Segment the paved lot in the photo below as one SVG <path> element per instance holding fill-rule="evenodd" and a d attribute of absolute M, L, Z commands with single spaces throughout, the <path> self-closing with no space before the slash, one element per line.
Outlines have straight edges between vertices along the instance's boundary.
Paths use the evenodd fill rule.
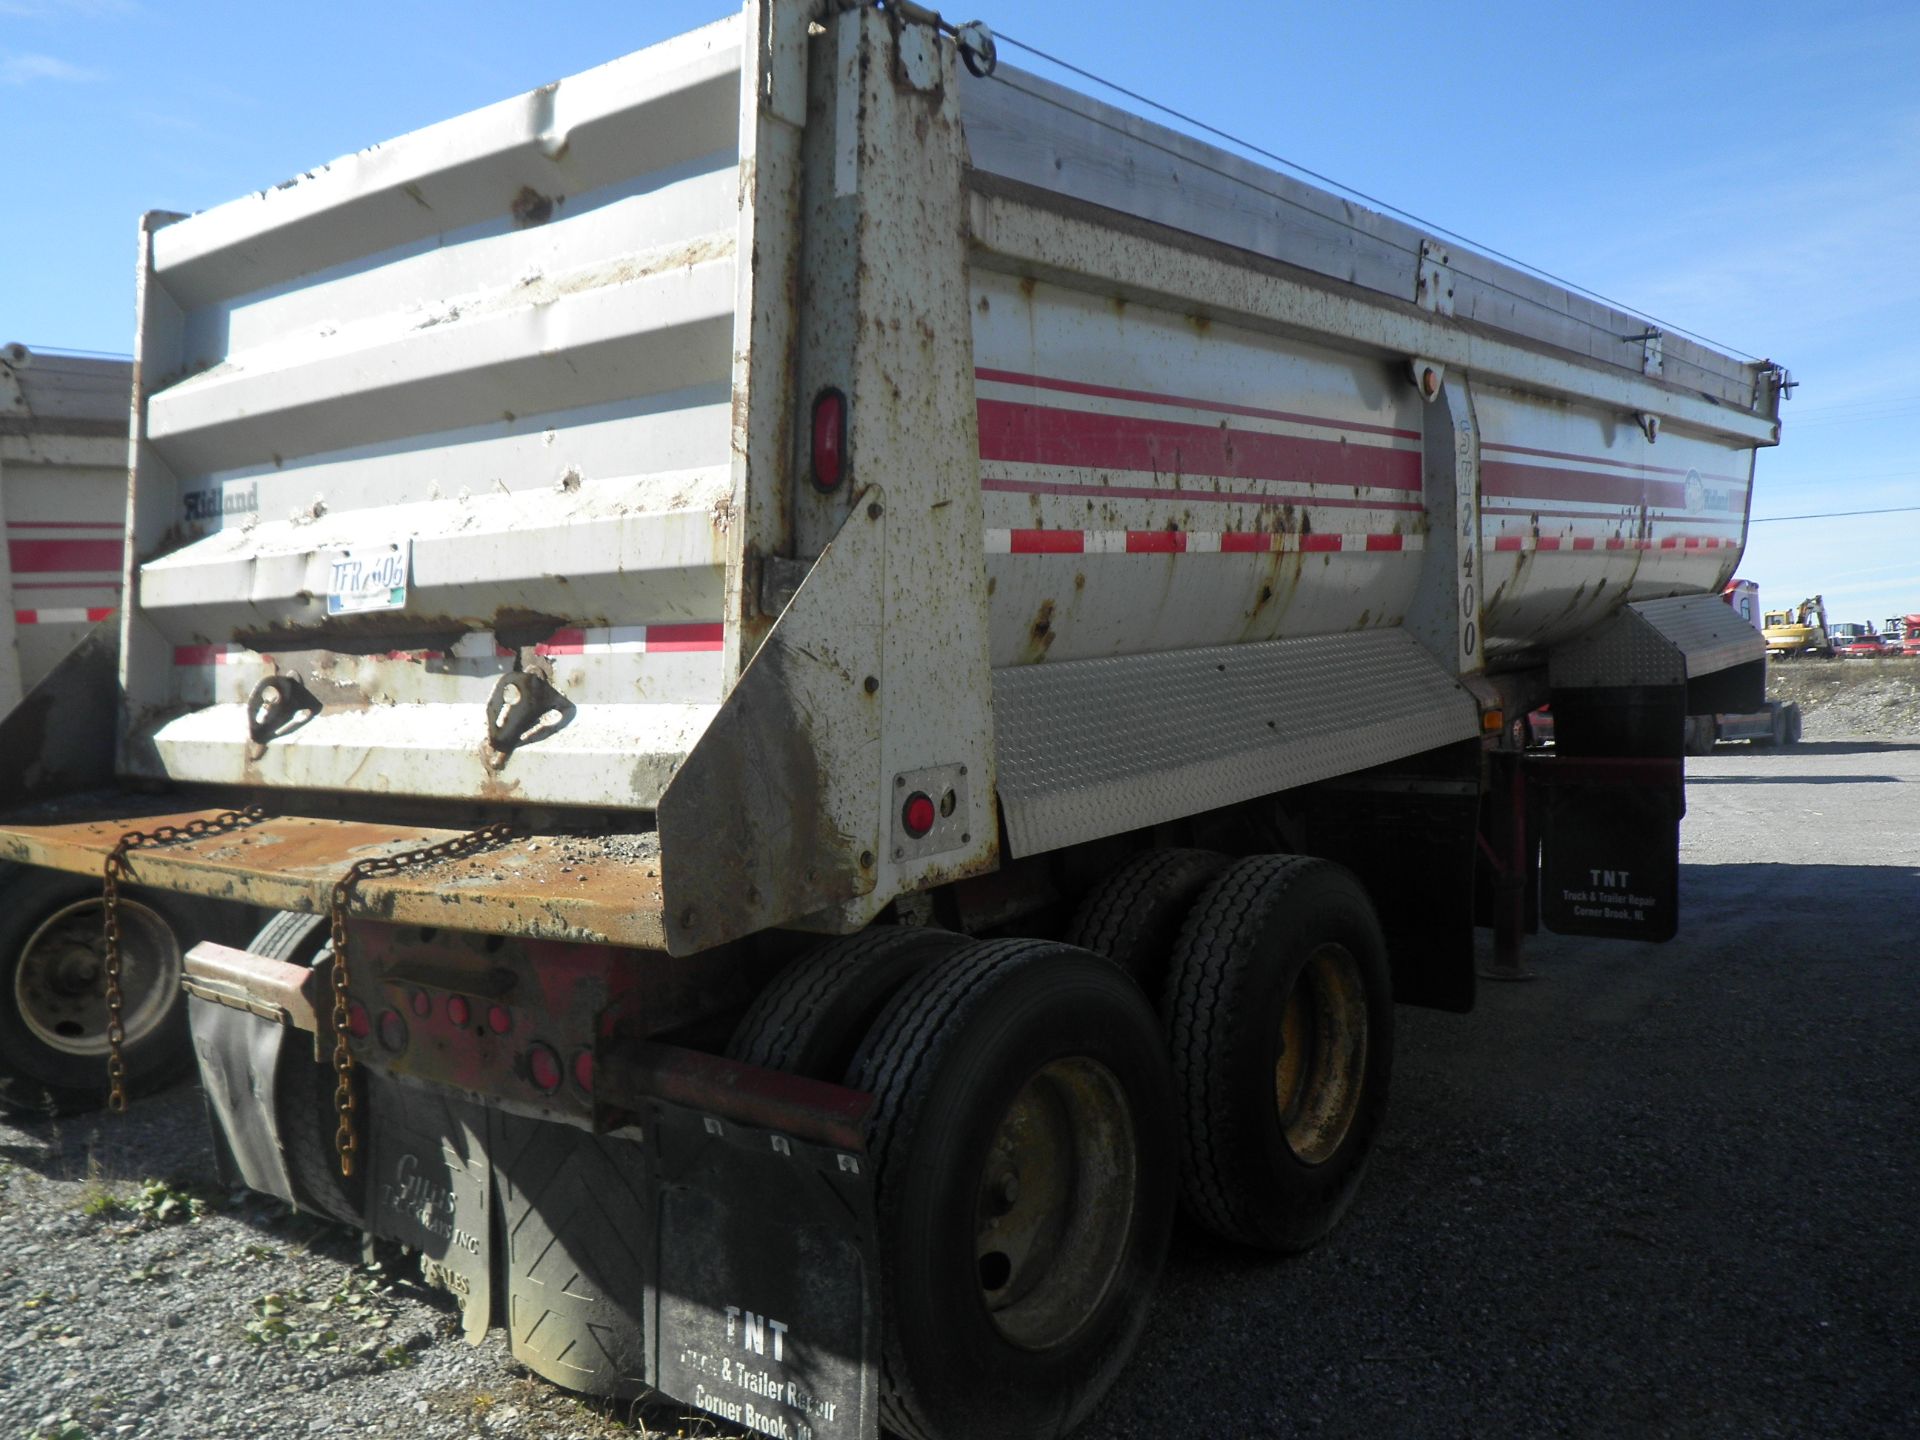
<path fill-rule="evenodd" d="M 1734 748 L 1691 765 L 1682 938 L 1645 948 L 1542 937 L 1530 953 L 1538 981 L 1486 987 L 1472 1016 L 1402 1010 L 1393 1110 L 1371 1177 L 1347 1225 L 1313 1255 L 1282 1261 L 1248 1257 L 1182 1233 L 1144 1352 L 1086 1433 L 1094 1437 L 1288 1435 L 1913 1435 L 1920 1412 L 1920 1025 L 1920 747 L 1817 742 L 1775 754 Z M 0 1131 L 0 1440 L 39 1433 L 173 1435 L 343 1434 L 604 1436 L 634 1433 L 517 1374 L 497 1336 L 478 1352 L 451 1338 L 445 1302 L 406 1287 L 349 1281 L 345 1238 L 248 1202 L 179 1226 L 138 1208 L 138 1177 L 210 1174 L 191 1090 L 146 1102 L 130 1120 Z M 286 1298 L 287 1335 L 266 1326 L 269 1294 Z"/>
<path fill-rule="evenodd" d="M 1772 753 L 1734 745 L 1690 764 L 1681 937 L 1661 947 L 1539 937 L 1528 954 L 1538 981 L 1482 987 L 1478 1010 L 1464 1017 L 1401 1009 L 1392 1114 L 1366 1188 L 1346 1226 L 1316 1253 L 1283 1262 L 1249 1259 L 1189 1237 L 1180 1242 L 1148 1349 L 1087 1434 L 1107 1440 L 1148 1435 L 1915 1435 L 1920 1424 L 1920 747 L 1821 742 Z"/>

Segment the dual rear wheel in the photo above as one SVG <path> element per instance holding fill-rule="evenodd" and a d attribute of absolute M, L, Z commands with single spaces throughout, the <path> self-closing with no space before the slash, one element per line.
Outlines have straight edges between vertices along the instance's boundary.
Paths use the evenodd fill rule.
<path fill-rule="evenodd" d="M 882 1420 L 907 1437 L 1060 1436 L 1076 1426 L 1107 1389 L 1139 1339 L 1177 1204 L 1221 1237 L 1271 1250 L 1301 1250 L 1327 1234 L 1353 1200 L 1384 1110 L 1392 1039 L 1391 989 L 1379 926 L 1357 880 L 1328 861 L 1266 856 L 1235 861 L 1204 851 L 1163 851 L 1128 862 L 1090 896 L 1071 933 L 1088 947 L 1035 940 L 972 941 L 932 929 L 882 929 L 826 944 L 788 969 L 755 1003 L 729 1046 L 733 1058 L 846 1084 L 875 1096 L 867 1130 L 879 1231 L 883 1311 Z"/>

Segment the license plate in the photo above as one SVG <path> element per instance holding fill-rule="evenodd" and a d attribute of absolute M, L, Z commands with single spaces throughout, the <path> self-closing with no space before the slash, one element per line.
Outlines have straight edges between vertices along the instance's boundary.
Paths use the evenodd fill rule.
<path fill-rule="evenodd" d="M 399 609 L 405 607 L 410 557 L 410 542 L 403 541 L 348 547 L 328 553 L 327 608 L 330 615 Z"/>

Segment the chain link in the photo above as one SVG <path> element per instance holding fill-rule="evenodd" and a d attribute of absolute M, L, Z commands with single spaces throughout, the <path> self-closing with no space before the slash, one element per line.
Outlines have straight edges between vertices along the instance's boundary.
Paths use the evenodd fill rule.
<path fill-rule="evenodd" d="M 225 833 L 259 822 L 266 813 L 258 806 L 207 817 L 197 817 L 180 826 L 162 825 L 151 831 L 130 831 L 122 834 L 103 863 L 103 926 L 105 953 L 109 1095 L 107 1104 L 114 1113 L 124 1113 L 127 1107 L 124 1042 L 121 936 L 119 921 L 120 886 L 133 880 L 128 856 L 134 850 L 159 847 Z"/>
<path fill-rule="evenodd" d="M 357 886 L 364 880 L 387 877 L 444 860 L 462 858 L 506 842 L 518 832 L 513 822 L 497 822 L 433 845 L 395 855 L 359 860 L 336 882 L 332 890 L 329 916 L 332 959 L 332 1026 L 334 1034 L 333 1064 L 336 1080 L 335 1104 L 338 1121 L 335 1142 L 341 1176 L 351 1177 L 358 1148 L 356 1104 L 352 1081 L 355 1064 L 348 1042 L 350 1030 L 350 997 L 347 920 Z"/>

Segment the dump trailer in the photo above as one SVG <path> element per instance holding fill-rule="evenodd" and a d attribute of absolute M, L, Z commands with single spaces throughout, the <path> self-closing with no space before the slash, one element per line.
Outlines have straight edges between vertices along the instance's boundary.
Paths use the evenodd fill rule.
<path fill-rule="evenodd" d="M 12 343 L 0 347 L 0 522 L 5 531 L 0 572 L 8 603 L 0 613 L 0 713 L 12 709 L 90 630 L 117 610 L 122 579 L 127 479 L 131 361 L 43 350 Z"/>
<path fill-rule="evenodd" d="M 9 602 L 0 614 L 0 714 L 17 711 L 0 765 L 33 764 L 47 728 L 70 724 L 74 712 L 62 697 L 97 706 L 111 693 L 124 562 L 132 369 L 130 360 L 9 344 L 0 347 L 0 574 Z M 109 1016 L 105 992 L 101 887 L 70 875 L 0 863 L 0 1113 L 29 1118 L 93 1108 L 110 1094 Z M 182 955 L 198 938 L 243 939 L 249 913 L 236 906 L 147 891 L 129 891 L 123 917 L 122 1062 L 134 1082 L 149 1089 L 192 1069 L 182 977 Z M 55 667 L 84 649 L 72 670 L 55 682 Z"/>
<path fill-rule="evenodd" d="M 246 947 L 197 946 L 185 977 L 216 1144 L 233 1177 L 413 1250 L 477 1335 L 500 1323 L 523 1364 L 581 1392 L 660 1391 L 757 1432 L 793 1436 L 1061 1436 L 1086 1416 L 1139 1342 L 1177 1208 L 1232 1242 L 1285 1252 L 1318 1242 L 1352 1203 L 1386 1109 L 1395 1002 L 1469 1009 L 1479 924 L 1509 970 L 1529 927 L 1647 940 L 1675 933 L 1685 716 L 1758 705 L 1763 642 L 1718 596 L 1742 550 L 1756 448 L 1775 443 L 1783 377 L 996 60 L 991 34 L 911 6 L 753 0 L 739 16 L 192 216 L 150 215 L 143 229 L 130 592 L 117 674 L 14 783 L 0 849 L 17 861 L 283 911 Z M 1505 720 L 1551 700 L 1559 727 L 1551 756 L 1512 750 Z"/>

